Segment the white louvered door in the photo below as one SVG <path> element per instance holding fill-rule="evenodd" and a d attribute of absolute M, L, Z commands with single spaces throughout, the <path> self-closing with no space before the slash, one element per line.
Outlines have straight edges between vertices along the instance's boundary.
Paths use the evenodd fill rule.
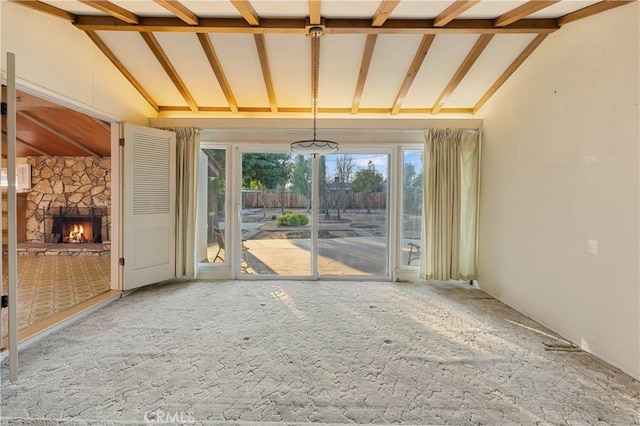
<path fill-rule="evenodd" d="M 175 212 L 176 190 L 176 140 L 175 133 L 161 130 L 125 124 L 124 130 L 123 215 L 124 290 L 128 290 L 175 277 Z"/>

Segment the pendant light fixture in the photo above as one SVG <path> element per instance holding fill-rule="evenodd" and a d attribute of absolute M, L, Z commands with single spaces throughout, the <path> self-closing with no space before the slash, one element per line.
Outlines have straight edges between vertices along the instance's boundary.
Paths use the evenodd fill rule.
<path fill-rule="evenodd" d="M 310 27 L 308 35 L 312 38 L 312 48 L 314 55 L 312 66 L 313 67 L 312 74 L 313 96 L 312 112 L 313 116 L 313 139 L 302 140 L 291 143 L 291 150 L 297 154 L 317 156 L 331 154 L 337 152 L 339 148 L 339 143 L 327 140 L 321 140 L 317 139 L 317 114 L 318 108 L 317 104 L 318 98 L 319 62 L 319 44 L 320 38 L 323 34 L 323 28 L 319 26 Z"/>

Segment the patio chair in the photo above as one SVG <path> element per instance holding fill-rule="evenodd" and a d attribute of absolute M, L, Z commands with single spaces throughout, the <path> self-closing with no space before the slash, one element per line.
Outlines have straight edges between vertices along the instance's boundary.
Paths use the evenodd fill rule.
<path fill-rule="evenodd" d="M 218 227 L 214 227 L 213 230 L 216 240 L 218 246 L 218 250 L 214 259 L 213 264 L 219 259 L 224 263 L 224 258 L 220 254 L 223 249 L 226 253 L 224 234 L 224 231 Z M 248 266 L 248 261 L 246 256 L 246 252 L 248 249 L 245 245 L 245 240 L 242 240 L 241 244 L 242 258 Z"/>
<path fill-rule="evenodd" d="M 412 261 L 420 259 L 421 253 L 421 246 L 417 244 L 409 242 L 408 244 L 410 248 L 409 256 L 408 258 L 407 265 L 411 265 Z"/>

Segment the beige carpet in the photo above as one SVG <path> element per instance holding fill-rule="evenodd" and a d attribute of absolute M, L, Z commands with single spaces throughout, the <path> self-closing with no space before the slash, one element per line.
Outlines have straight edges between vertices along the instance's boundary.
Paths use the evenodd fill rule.
<path fill-rule="evenodd" d="M 63 311 L 109 290 L 110 286 L 110 256 L 18 256 L 18 325 L 19 329 L 35 324 L 49 316 Z M 3 294 L 7 294 L 7 261 L 5 256 L 3 260 Z M 6 325 L 6 308 L 3 312 L 3 319 Z M 2 331 L 7 335 L 7 326 Z"/>
<path fill-rule="evenodd" d="M 273 280 L 176 283 L 143 288 L 46 337 L 21 352 L 18 383 L 9 383 L 6 359 L 2 364 L 1 422 L 10 424 L 137 425 L 149 423 L 240 424 L 247 422 L 360 424 L 503 425 L 638 425 L 640 404 L 639 382 L 583 352 L 550 350 L 546 343 L 563 343 L 555 334 L 468 284 L 396 284 L 388 282 L 314 282 Z"/>

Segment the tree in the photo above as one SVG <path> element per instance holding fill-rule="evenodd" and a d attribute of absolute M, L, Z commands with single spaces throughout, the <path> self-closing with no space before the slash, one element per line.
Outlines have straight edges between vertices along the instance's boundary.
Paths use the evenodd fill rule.
<path fill-rule="evenodd" d="M 291 190 L 293 193 L 305 196 L 306 202 L 306 208 L 308 212 L 310 207 L 311 191 L 311 175 L 312 173 L 311 158 L 298 155 L 293 166 L 291 186 Z"/>
<path fill-rule="evenodd" d="M 328 190 L 327 188 L 326 165 L 326 156 L 320 156 L 319 161 L 319 188 L 320 204 L 320 209 L 325 212 L 326 219 L 330 218 L 329 217 L 329 210 L 327 200 L 327 194 Z"/>
<path fill-rule="evenodd" d="M 337 157 L 336 162 L 336 177 L 338 182 L 346 183 L 350 181 L 351 176 L 356 165 L 352 157 L 344 154 Z"/>
<path fill-rule="evenodd" d="M 403 208 L 405 213 L 421 214 L 422 210 L 422 206 L 423 178 L 422 173 L 418 173 L 414 164 L 410 163 L 404 163 L 403 180 Z"/>
<path fill-rule="evenodd" d="M 202 151 L 206 157 L 207 161 L 207 199 L 208 241 L 210 243 L 215 241 L 214 229 L 220 226 L 220 222 L 224 222 L 226 187 L 226 150 L 222 149 L 203 149 Z"/>
<path fill-rule="evenodd" d="M 243 155 L 242 160 L 242 184 L 243 188 L 249 188 L 260 191 L 260 196 L 266 190 L 277 190 L 284 191 L 285 185 L 288 183 L 291 171 L 290 153 L 248 153 Z M 261 203 L 265 209 L 264 199 Z"/>
<path fill-rule="evenodd" d="M 376 170 L 372 161 L 369 161 L 367 168 L 358 170 L 352 183 L 351 188 L 353 191 L 365 194 L 365 201 L 367 209 L 367 213 L 370 213 L 372 201 L 372 193 L 382 192 L 384 189 L 384 179 L 381 173 Z"/>
<path fill-rule="evenodd" d="M 342 154 L 336 158 L 336 174 L 335 179 L 337 195 L 335 199 L 334 206 L 336 208 L 338 221 L 340 219 L 340 210 L 345 210 L 348 197 L 348 184 L 356 164 L 351 156 Z"/>
<path fill-rule="evenodd" d="M 286 153 L 249 153 L 243 155 L 242 162 L 242 172 L 243 170 L 242 184 L 244 188 L 264 189 L 275 190 L 284 187 L 288 181 L 291 169 L 290 158 L 290 154 Z"/>

